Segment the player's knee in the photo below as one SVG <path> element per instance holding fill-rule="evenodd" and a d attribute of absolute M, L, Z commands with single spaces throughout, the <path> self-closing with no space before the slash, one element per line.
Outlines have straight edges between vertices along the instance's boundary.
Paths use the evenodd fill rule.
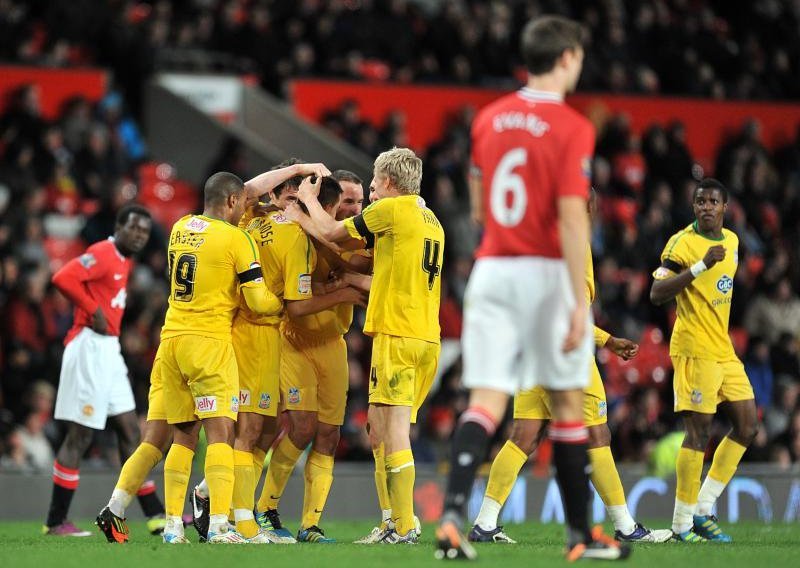
<path fill-rule="evenodd" d="M 338 426 L 329 425 L 320 423 L 319 427 L 314 440 L 314 449 L 317 451 L 326 455 L 333 455 L 335 452 L 339 442 L 340 436 L 340 430 Z"/>
<path fill-rule="evenodd" d="M 313 440 L 317 430 L 317 424 L 316 416 L 312 413 L 297 413 L 297 416 L 292 416 L 290 434 L 290 438 L 297 448 L 306 447 Z"/>
<path fill-rule="evenodd" d="M 515 420 L 512 429 L 509 439 L 514 444 L 527 455 L 531 455 L 537 447 L 541 439 L 544 428 L 540 421 L 524 420 Z"/>
<path fill-rule="evenodd" d="M 146 424 L 143 436 L 143 442 L 151 445 L 157 448 L 165 455 L 172 442 L 172 431 L 169 425 L 164 421 L 153 421 Z"/>
<path fill-rule="evenodd" d="M 93 439 L 93 430 L 87 427 L 76 425 L 72 425 L 68 431 L 63 444 L 71 451 L 75 451 L 82 455 L 89 447 Z"/>
<path fill-rule="evenodd" d="M 737 442 L 744 446 L 749 446 L 755 439 L 759 430 L 759 426 L 757 420 L 749 420 L 742 424 L 737 424 L 734 428 L 733 434 Z"/>

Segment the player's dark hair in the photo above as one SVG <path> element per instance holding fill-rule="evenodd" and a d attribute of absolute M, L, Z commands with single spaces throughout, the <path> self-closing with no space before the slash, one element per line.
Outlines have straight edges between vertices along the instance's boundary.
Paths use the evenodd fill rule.
<path fill-rule="evenodd" d="M 584 46 L 588 38 L 588 32 L 585 26 L 578 22 L 559 16 L 553 16 L 549 15 L 530 20 L 521 33 L 521 45 L 520 49 L 524 63 L 531 74 L 536 75 L 547 73 L 553 69 L 558 58 L 567 50 L 573 50 Z"/>
<path fill-rule="evenodd" d="M 724 203 L 728 203 L 728 191 L 724 184 L 718 180 L 714 178 L 705 178 L 700 181 L 695 189 L 694 193 L 694 197 L 696 197 L 699 190 L 704 189 L 718 190 L 721 196 Z"/>
<path fill-rule="evenodd" d="M 207 206 L 216 206 L 225 202 L 229 196 L 241 192 L 244 188 L 244 182 L 237 176 L 229 172 L 217 172 L 207 179 L 204 188 L 204 204 Z"/>
<path fill-rule="evenodd" d="M 116 226 L 123 226 L 128 223 L 131 215 L 137 215 L 151 220 L 151 213 L 142 205 L 134 203 L 130 203 L 123 206 L 118 212 L 116 218 Z"/>
<path fill-rule="evenodd" d="M 318 202 L 324 207 L 329 207 L 336 203 L 339 200 L 342 193 L 342 189 L 338 181 L 330 176 L 322 177 L 318 198 Z M 303 212 L 308 213 L 306 206 L 301 202 L 298 201 L 299 206 Z"/>
<path fill-rule="evenodd" d="M 363 184 L 363 180 L 356 174 L 350 171 L 342 169 L 339 169 L 334 171 L 331 175 L 332 178 L 339 182 L 348 182 L 356 184 L 361 185 Z"/>
<path fill-rule="evenodd" d="M 302 176 L 293 176 L 274 188 L 272 191 L 276 197 L 280 197 L 283 191 L 289 188 L 298 188 L 303 179 Z M 301 158 L 291 157 L 270 168 L 270 172 L 279 169 L 298 164 L 306 163 Z"/>

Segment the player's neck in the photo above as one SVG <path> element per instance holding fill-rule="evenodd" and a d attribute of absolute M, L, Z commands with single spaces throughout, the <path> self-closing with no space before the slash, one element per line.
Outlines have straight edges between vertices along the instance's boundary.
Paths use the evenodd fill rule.
<path fill-rule="evenodd" d="M 696 219 L 694 223 L 694 228 L 695 232 L 704 237 L 711 240 L 723 240 L 722 226 L 712 228 L 707 230 L 700 227 L 699 223 Z"/>
<path fill-rule="evenodd" d="M 549 74 L 537 75 L 529 75 L 526 87 L 536 91 L 542 91 L 556 94 L 562 99 L 564 98 L 566 91 L 562 78 L 554 73 L 547 73 Z"/>
<path fill-rule="evenodd" d="M 206 207 L 203 212 L 202 216 L 222 221 L 226 221 L 226 218 L 221 208 L 211 207 Z"/>

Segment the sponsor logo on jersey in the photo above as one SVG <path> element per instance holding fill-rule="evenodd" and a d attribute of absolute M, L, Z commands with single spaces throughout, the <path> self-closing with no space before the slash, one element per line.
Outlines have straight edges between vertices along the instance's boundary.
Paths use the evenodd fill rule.
<path fill-rule="evenodd" d="M 300 394 L 299 389 L 295 387 L 291 387 L 288 392 L 288 403 L 293 404 L 299 404 L 300 400 Z"/>
<path fill-rule="evenodd" d="M 231 397 L 231 399 L 230 408 L 231 412 L 238 412 L 239 410 L 239 398 L 235 395 Z"/>
<path fill-rule="evenodd" d="M 96 259 L 93 254 L 89 253 L 85 253 L 79 257 L 79 261 L 82 266 L 87 269 L 91 268 L 93 266 L 97 263 Z"/>
<path fill-rule="evenodd" d="M 598 401 L 598 417 L 603 417 L 607 416 L 607 402 L 605 401 Z"/>
<path fill-rule="evenodd" d="M 185 228 L 193 232 L 203 232 L 210 226 L 209 222 L 204 220 L 197 217 L 193 217 L 186 223 Z"/>
<path fill-rule="evenodd" d="M 702 403 L 703 399 L 702 391 L 701 393 L 698 389 L 693 389 L 691 395 L 691 402 L 694 404 L 698 405 Z"/>
<path fill-rule="evenodd" d="M 312 290 L 311 283 L 311 274 L 301 274 L 298 278 L 298 292 L 301 294 L 310 294 Z"/>
<path fill-rule="evenodd" d="M 249 390 L 240 389 L 239 396 L 239 405 L 247 407 L 251 405 L 251 394 Z"/>
<path fill-rule="evenodd" d="M 733 285 L 733 281 L 730 277 L 726 275 L 722 275 L 717 282 L 716 286 L 719 291 L 726 294 L 732 290 Z"/>
<path fill-rule="evenodd" d="M 271 405 L 271 397 L 269 393 L 261 393 L 259 402 L 258 407 L 261 409 L 269 409 Z"/>
<path fill-rule="evenodd" d="M 281 213 L 277 213 L 272 216 L 273 221 L 280 224 L 289 224 L 293 222 L 287 218 Z"/>
<path fill-rule="evenodd" d="M 213 412 L 217 410 L 217 403 L 216 396 L 203 396 L 201 397 L 195 397 L 195 401 L 196 411 L 199 413 Z"/>

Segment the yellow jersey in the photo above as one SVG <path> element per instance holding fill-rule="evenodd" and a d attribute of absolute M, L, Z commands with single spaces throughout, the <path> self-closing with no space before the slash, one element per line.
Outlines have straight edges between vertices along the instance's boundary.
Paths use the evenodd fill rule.
<path fill-rule="evenodd" d="M 161 335 L 161 339 L 190 334 L 226 340 L 231 339 L 231 323 L 240 301 L 239 287 L 260 287 L 265 285 L 255 245 L 252 238 L 244 231 L 224 221 L 200 215 L 186 215 L 176 222 L 171 231 L 168 249 L 170 287 L 169 304 Z"/>
<path fill-rule="evenodd" d="M 269 290 L 282 300 L 304 300 L 312 297 L 311 279 L 317 260 L 317 254 L 309 238 L 298 224 L 286 218 L 279 210 L 266 215 L 251 218 L 246 230 L 256 244 L 266 284 Z M 274 316 L 263 316 L 255 313 L 247 307 L 243 299 L 241 305 L 241 316 L 255 324 L 279 324 L 284 317 L 284 313 Z"/>
<path fill-rule="evenodd" d="M 711 238 L 700 233 L 695 222 L 671 237 L 663 250 L 661 257 L 662 264 L 652 275 L 657 279 L 671 278 L 703 259 L 710 246 L 723 245 L 726 252 L 725 258 L 697 277 L 677 295 L 677 318 L 673 331 L 670 346 L 670 355 L 723 361 L 735 355 L 728 331 L 729 318 L 733 293 L 733 283 L 738 264 L 738 238 L 734 232 L 723 228 L 721 239 Z"/>
<path fill-rule="evenodd" d="M 595 298 L 595 288 L 593 262 L 591 246 L 587 245 L 585 276 L 587 302 L 590 306 Z M 609 333 L 596 326 L 593 327 L 595 345 L 601 347 L 605 345 L 610 335 Z"/>
<path fill-rule="evenodd" d="M 358 216 L 345 220 L 345 226 L 352 237 L 368 239 L 375 236 L 373 277 L 364 330 L 369 335 L 382 334 L 413 338 L 431 342 L 440 342 L 439 312 L 442 264 L 444 252 L 444 234 L 441 224 L 422 198 L 416 195 L 403 196 L 380 199 L 369 206 Z"/>

